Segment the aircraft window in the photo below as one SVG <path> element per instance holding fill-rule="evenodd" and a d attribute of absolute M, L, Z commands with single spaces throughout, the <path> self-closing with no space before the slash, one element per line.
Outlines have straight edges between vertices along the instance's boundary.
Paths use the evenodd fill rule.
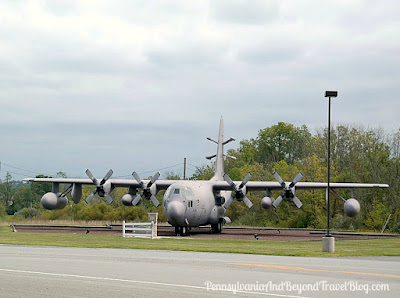
<path fill-rule="evenodd" d="M 190 200 L 188 202 L 188 207 L 191 208 L 193 207 L 193 202 L 194 201 Z"/>
<path fill-rule="evenodd" d="M 166 191 L 165 196 L 164 194 L 165 198 L 167 198 L 171 195 L 170 194 L 172 188 L 168 188 Z"/>
<path fill-rule="evenodd" d="M 194 192 L 191 190 L 193 189 L 187 188 L 184 190 L 186 191 L 186 195 L 190 197 L 193 197 L 194 196 Z"/>
<path fill-rule="evenodd" d="M 178 189 L 174 189 L 174 194 L 180 194 L 180 189 L 176 188 Z"/>

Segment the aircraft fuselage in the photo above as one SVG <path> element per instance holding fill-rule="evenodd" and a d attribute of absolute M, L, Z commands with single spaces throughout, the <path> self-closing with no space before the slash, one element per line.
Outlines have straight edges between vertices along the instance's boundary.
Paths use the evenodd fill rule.
<path fill-rule="evenodd" d="M 176 227 L 183 227 L 187 228 L 196 227 L 209 224 L 216 225 L 220 223 L 225 211 L 224 207 L 217 203 L 211 184 L 206 181 L 201 182 L 193 181 L 180 181 L 169 186 L 164 194 L 163 205 L 164 214 L 168 223 Z"/>

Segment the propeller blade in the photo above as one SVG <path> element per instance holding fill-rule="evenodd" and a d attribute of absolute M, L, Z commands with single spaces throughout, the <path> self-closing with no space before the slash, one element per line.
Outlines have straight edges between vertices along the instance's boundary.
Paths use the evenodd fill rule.
<path fill-rule="evenodd" d="M 135 206 L 140 202 L 142 198 L 141 195 L 137 195 L 133 201 L 132 200 L 132 205 Z"/>
<path fill-rule="evenodd" d="M 278 173 L 276 172 L 274 172 L 273 175 L 275 178 L 280 184 L 284 189 L 286 185 L 285 183 Z"/>
<path fill-rule="evenodd" d="M 88 169 L 85 171 L 87 175 L 93 182 L 96 186 L 98 185 L 98 181 L 97 180 L 89 169 Z"/>
<path fill-rule="evenodd" d="M 143 182 L 136 172 L 134 171 L 132 174 L 132 175 L 134 178 L 138 183 L 141 188 L 144 188 L 144 184 Z"/>
<path fill-rule="evenodd" d="M 289 186 L 291 188 L 298 182 L 302 179 L 303 175 L 301 172 L 293 179 L 293 180 Z"/>
<path fill-rule="evenodd" d="M 253 175 L 249 172 L 242 182 L 239 186 L 239 189 L 243 188 L 251 178 L 252 176 Z"/>
<path fill-rule="evenodd" d="M 85 200 L 88 205 L 96 194 L 97 193 L 97 189 L 96 189 L 85 199 L 87 200 Z"/>
<path fill-rule="evenodd" d="M 246 204 L 248 208 L 251 208 L 253 205 L 251 201 L 245 196 L 244 196 L 243 200 L 245 204 Z"/>
<path fill-rule="evenodd" d="M 110 169 L 100 183 L 100 185 L 102 185 L 111 177 L 113 173 L 112 169 Z"/>
<path fill-rule="evenodd" d="M 279 204 L 280 204 L 282 200 L 282 196 L 281 195 L 272 203 L 274 204 L 272 204 L 275 209 Z"/>
<path fill-rule="evenodd" d="M 236 191 L 236 189 L 237 189 L 235 184 L 230 177 L 226 174 L 225 173 L 223 177 L 224 179 L 230 186 L 232 190 Z"/>
<path fill-rule="evenodd" d="M 234 199 L 234 198 L 233 194 L 232 194 L 229 199 L 225 202 L 224 207 L 225 209 L 229 208 L 229 207 L 232 203 Z"/>
<path fill-rule="evenodd" d="M 155 206 L 156 207 L 158 207 L 160 204 L 156 197 L 155 197 L 153 194 L 150 198 L 153 203 Z"/>
<path fill-rule="evenodd" d="M 298 208 L 301 208 L 303 204 L 302 203 L 296 196 L 295 198 L 294 196 L 293 201 Z"/>
<path fill-rule="evenodd" d="M 105 195 L 104 195 L 108 203 L 111 204 L 113 203 L 113 199 L 112 198 L 109 194 L 105 193 Z"/>
<path fill-rule="evenodd" d="M 147 186 L 150 187 L 157 179 L 158 181 L 158 179 L 160 176 L 160 172 L 158 172 L 151 178 L 150 182 L 151 184 Z"/>

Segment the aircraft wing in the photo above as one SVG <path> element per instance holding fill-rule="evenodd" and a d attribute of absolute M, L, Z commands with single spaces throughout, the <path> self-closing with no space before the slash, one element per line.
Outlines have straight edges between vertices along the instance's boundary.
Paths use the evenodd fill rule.
<path fill-rule="evenodd" d="M 70 184 L 83 184 L 92 185 L 93 183 L 92 179 L 82 178 L 26 178 L 22 180 L 25 182 L 51 183 Z M 136 180 L 132 179 L 109 179 L 108 181 L 115 187 L 130 187 L 130 186 L 139 188 L 140 186 Z M 156 184 L 158 189 L 165 189 L 169 187 L 169 186 L 174 183 L 178 180 L 157 180 L 155 184 Z M 143 180 L 146 185 L 150 180 Z"/>
<path fill-rule="evenodd" d="M 110 179 L 110 183 L 111 182 L 113 186 L 120 187 L 131 187 L 129 186 L 136 187 L 140 187 L 139 183 L 135 180 L 131 179 Z M 170 185 L 179 181 L 180 180 L 157 180 L 155 183 L 158 189 L 167 189 Z M 143 180 L 144 184 L 146 184 L 151 180 Z"/>
<path fill-rule="evenodd" d="M 389 186 L 388 184 L 364 183 L 330 183 L 330 187 L 333 188 L 388 188 Z M 327 188 L 328 184 L 325 182 L 298 182 L 296 185 L 296 189 L 318 189 Z"/>
<path fill-rule="evenodd" d="M 28 182 L 51 183 L 71 184 L 73 183 L 82 184 L 93 184 L 92 180 L 88 179 L 76 178 L 24 178 L 23 180 L 24 182 Z"/>
<path fill-rule="evenodd" d="M 66 184 L 86 184 L 90 185 L 93 184 L 92 179 L 82 178 L 26 178 L 22 181 L 29 182 L 38 182 L 45 183 L 43 182 Z M 273 190 L 278 189 L 282 189 L 282 186 L 276 181 L 249 181 L 246 185 L 247 190 L 264 190 L 268 189 Z M 330 188 L 388 188 L 389 184 L 363 183 L 330 183 Z M 327 182 L 298 182 L 296 185 L 296 189 L 323 189 L 327 188 Z M 133 179 L 110 179 L 111 184 L 116 187 L 140 187 L 139 183 Z M 232 190 L 226 181 L 213 181 L 212 183 L 214 190 Z M 172 184 L 177 182 L 180 180 L 157 180 L 155 183 L 159 189 L 166 189 Z M 242 181 L 234 181 L 235 185 L 239 185 Z M 142 180 L 146 184 L 151 180 Z M 291 182 L 285 182 L 289 185 Z"/>
<path fill-rule="evenodd" d="M 278 190 L 282 189 L 281 184 L 276 181 L 250 181 L 246 183 L 246 188 L 248 191 L 255 190 Z M 388 188 L 389 186 L 388 184 L 384 184 L 354 183 L 330 183 L 330 188 L 349 188 L 347 189 L 356 188 Z M 295 186 L 296 189 L 327 189 L 327 182 L 298 182 Z M 213 186 L 215 190 L 231 190 L 231 188 L 227 182 L 223 181 L 214 181 Z M 239 185 L 242 181 L 234 181 L 235 185 Z M 285 183 L 289 186 L 290 181 Z"/>

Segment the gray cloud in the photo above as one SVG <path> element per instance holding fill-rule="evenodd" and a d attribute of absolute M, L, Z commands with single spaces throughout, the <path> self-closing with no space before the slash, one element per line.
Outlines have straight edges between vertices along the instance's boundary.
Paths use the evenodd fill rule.
<path fill-rule="evenodd" d="M 400 79 L 399 6 L 395 1 L 380 3 L 366 1 L 352 2 L 278 1 L 274 2 L 256 1 L 134 1 L 41 1 L 0 2 L 0 18 L 3 26 L 0 32 L 0 134 L 3 144 L 0 149 L 0 161 L 38 172 L 54 173 L 61 169 L 74 176 L 83 176 L 87 166 L 100 176 L 112 167 L 118 175 L 129 174 L 134 170 L 145 172 L 177 164 L 186 156 L 191 164 L 200 165 L 207 162 L 203 157 L 214 153 L 215 145 L 204 140 L 206 136 L 216 137 L 220 115 L 224 115 L 226 137 L 234 136 L 239 140 L 255 137 L 259 129 L 284 121 L 299 125 L 305 124 L 311 129 L 325 126 L 327 106 L 323 93 L 328 89 L 338 89 L 340 95 L 333 103 L 333 122 L 380 127 L 390 131 L 399 129 L 398 112 L 400 105 L 397 97 Z M 5 166 L 0 173 L 1 179 L 7 170 Z"/>
<path fill-rule="evenodd" d="M 270 1 L 254 0 L 250 2 L 241 0 L 220 0 L 218 1 L 210 1 L 211 14 L 217 21 L 237 23 L 246 24 L 262 24 L 270 22 L 276 20 L 279 16 L 279 1 Z"/>

